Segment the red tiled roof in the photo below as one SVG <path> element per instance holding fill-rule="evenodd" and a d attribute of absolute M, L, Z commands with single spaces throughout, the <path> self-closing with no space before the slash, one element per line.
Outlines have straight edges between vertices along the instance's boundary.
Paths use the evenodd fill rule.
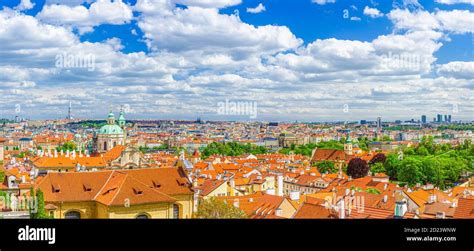
<path fill-rule="evenodd" d="M 334 219 L 338 218 L 336 213 L 329 209 L 321 205 L 318 205 L 304 202 L 301 206 L 295 214 L 294 214 L 293 218 L 298 219 Z"/>
<path fill-rule="evenodd" d="M 326 149 L 316 149 L 316 150 L 312 158 L 312 162 L 319 161 L 327 160 L 332 161 L 348 161 L 354 156 L 348 155 L 342 150 Z"/>
<path fill-rule="evenodd" d="M 459 198 L 458 203 L 458 205 L 454 213 L 454 214 L 453 218 L 472 219 L 474 219 L 474 197 L 470 197 L 466 198 Z"/>
<path fill-rule="evenodd" d="M 85 172 L 63 173 L 50 172 L 36 184 L 36 188 L 40 188 L 44 192 L 45 202 L 86 201 L 96 201 L 108 205 L 123 205 L 125 199 L 129 199 L 130 204 L 140 204 L 157 202 L 174 201 L 173 195 L 184 194 L 193 194 L 190 185 L 177 168 L 151 168 L 149 169 L 123 170 L 110 170 L 94 172 Z"/>
<path fill-rule="evenodd" d="M 223 180 L 205 180 L 201 186 L 198 188 L 201 190 L 200 195 L 205 196 L 207 195 L 216 189 L 224 183 L 226 182 Z"/>

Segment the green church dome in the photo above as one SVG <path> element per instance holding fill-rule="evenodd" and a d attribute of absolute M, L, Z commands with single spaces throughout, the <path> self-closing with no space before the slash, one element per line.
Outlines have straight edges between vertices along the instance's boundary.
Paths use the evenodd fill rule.
<path fill-rule="evenodd" d="M 113 124 L 109 124 L 102 126 L 99 131 L 98 134 L 105 134 L 109 135 L 118 134 L 122 134 L 124 133 L 122 129 L 120 126 Z"/>

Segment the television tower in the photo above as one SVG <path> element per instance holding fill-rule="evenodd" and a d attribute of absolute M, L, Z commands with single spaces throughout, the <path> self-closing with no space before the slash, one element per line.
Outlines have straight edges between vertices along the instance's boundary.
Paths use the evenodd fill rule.
<path fill-rule="evenodd" d="M 68 109 L 68 114 L 67 119 L 72 120 L 73 119 L 72 114 L 72 106 L 71 101 L 70 101 Z"/>

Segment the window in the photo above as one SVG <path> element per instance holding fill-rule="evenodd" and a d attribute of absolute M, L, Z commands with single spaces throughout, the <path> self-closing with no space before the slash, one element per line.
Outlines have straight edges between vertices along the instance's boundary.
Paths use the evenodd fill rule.
<path fill-rule="evenodd" d="M 80 219 L 81 217 L 80 212 L 76 211 L 69 211 L 71 212 L 67 212 L 65 215 L 65 219 Z"/>
<path fill-rule="evenodd" d="M 137 214 L 136 219 L 148 219 L 149 217 L 147 214 L 143 213 L 142 213 L 138 215 Z"/>
<path fill-rule="evenodd" d="M 104 146 L 103 150 L 107 150 L 107 142 L 104 142 Z"/>
<path fill-rule="evenodd" d="M 174 219 L 178 219 L 179 217 L 179 206 L 176 204 L 174 204 L 173 207 L 173 217 Z"/>

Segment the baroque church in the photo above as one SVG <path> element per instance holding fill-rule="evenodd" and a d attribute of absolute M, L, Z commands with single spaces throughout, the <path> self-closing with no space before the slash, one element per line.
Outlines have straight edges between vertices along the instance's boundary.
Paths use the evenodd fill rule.
<path fill-rule="evenodd" d="M 140 151 L 135 147 L 126 144 L 127 136 L 125 115 L 123 110 L 121 110 L 117 123 L 114 114 L 111 110 L 107 118 L 107 124 L 101 127 L 94 136 L 93 144 L 94 146 L 94 152 L 102 156 L 107 160 L 109 167 L 117 169 L 132 169 L 145 167 L 149 167 L 149 164 L 144 160 Z"/>
<path fill-rule="evenodd" d="M 94 152 L 100 153 L 104 153 L 109 151 L 113 148 L 118 145 L 125 145 L 126 139 L 126 130 L 125 125 L 126 123 L 123 110 L 122 109 L 119 116 L 118 123 L 116 123 L 115 117 L 112 111 L 108 114 L 107 124 L 101 127 L 94 137 Z"/>

